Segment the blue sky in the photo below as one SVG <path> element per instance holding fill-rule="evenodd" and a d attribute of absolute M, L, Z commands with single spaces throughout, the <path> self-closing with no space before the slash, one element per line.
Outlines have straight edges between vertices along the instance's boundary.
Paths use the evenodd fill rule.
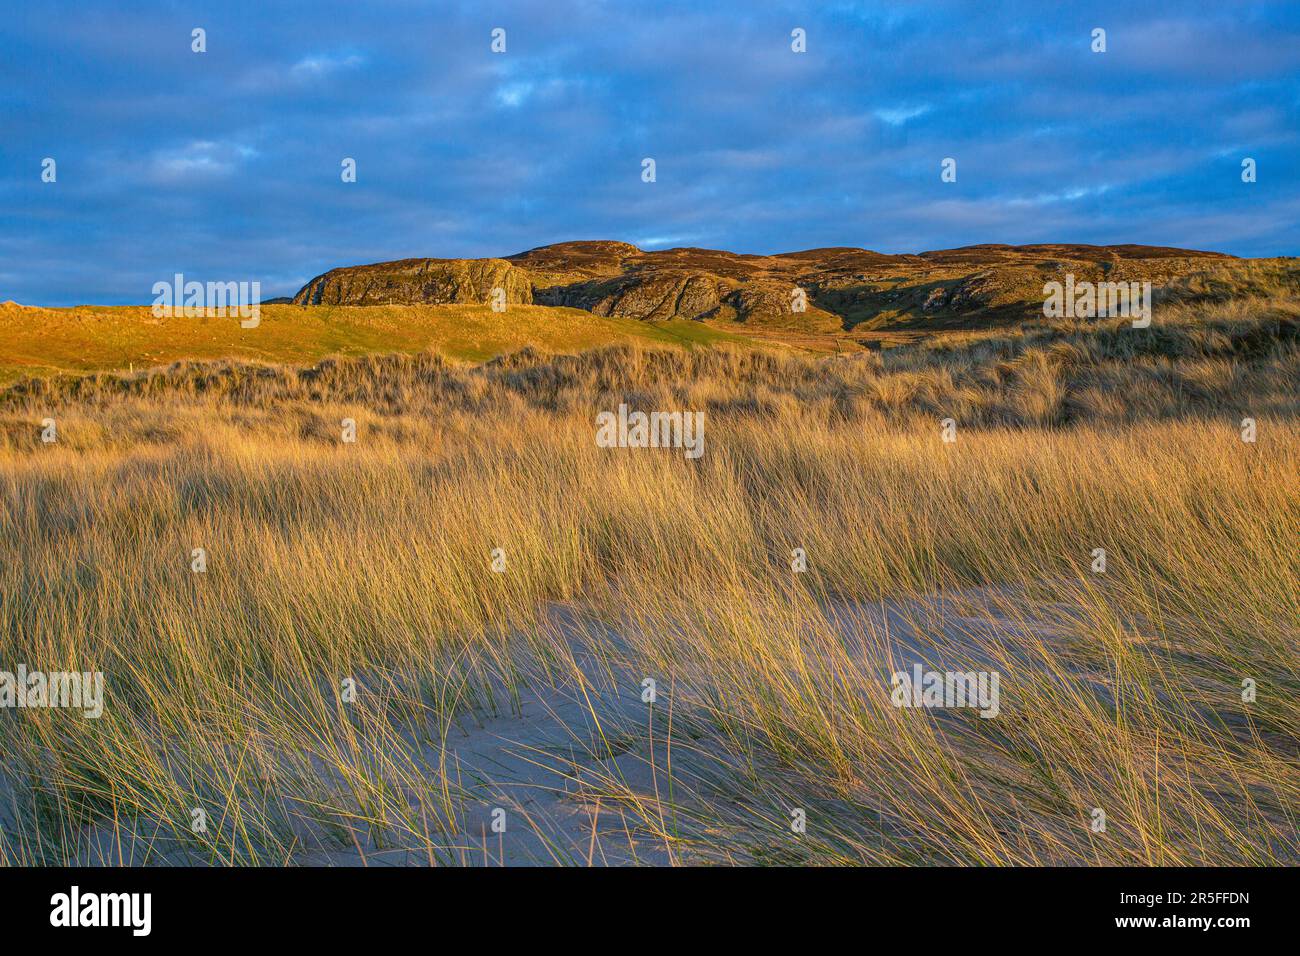
<path fill-rule="evenodd" d="M 985 242 L 1150 243 L 1259 255 L 1300 254 L 1300 4 L 1293 2 L 1119 3 L 609 3 L 219 2 L 0 2 L 0 298 L 47 305 L 149 302 L 152 284 L 180 272 L 200 281 L 261 280 L 264 297 L 289 293 L 328 267 L 404 257 L 505 255 L 564 239 L 613 238 L 652 248 L 687 245 L 765 253 L 833 245 L 906 253 Z M 1258 182 L 1241 183 L 1242 158 L 1257 160 Z M 357 160 L 357 183 L 340 181 L 342 158 Z M 957 182 L 940 182 L 940 162 L 957 159 Z M 1104 55 L 1089 50 L 1094 26 L 1107 30 Z M 193 28 L 207 30 L 207 53 L 191 52 Z M 641 182 L 644 157 L 656 159 L 657 182 Z M 506 29 L 506 53 L 489 49 L 495 27 Z M 795 27 L 806 30 L 807 53 L 790 50 Z M 45 157 L 57 162 L 57 182 L 40 181 Z"/>

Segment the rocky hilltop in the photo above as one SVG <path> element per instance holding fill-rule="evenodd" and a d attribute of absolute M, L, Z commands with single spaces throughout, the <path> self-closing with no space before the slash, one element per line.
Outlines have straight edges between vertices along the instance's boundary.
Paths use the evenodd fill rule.
<path fill-rule="evenodd" d="M 1043 284 L 1071 272 L 1077 280 L 1150 281 L 1154 287 L 1204 270 L 1227 255 L 1172 248 L 1131 245 L 981 245 L 909 255 L 888 255 L 857 248 L 828 248 L 772 255 L 748 255 L 692 247 L 647 252 L 625 242 L 576 241 L 545 246 L 500 259 L 411 259 L 334 269 L 309 281 L 292 300 L 299 305 L 347 305 L 488 303 L 495 288 L 504 290 L 506 302 L 575 307 L 600 315 L 652 320 L 683 319 L 814 330 L 959 325 L 1020 318 L 1041 310 Z"/>

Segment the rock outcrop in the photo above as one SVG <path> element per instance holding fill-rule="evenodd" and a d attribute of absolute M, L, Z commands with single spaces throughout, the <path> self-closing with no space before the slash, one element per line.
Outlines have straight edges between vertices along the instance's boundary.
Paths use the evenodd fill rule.
<path fill-rule="evenodd" d="M 984 321 L 1026 316 L 1041 308 L 1043 283 L 1072 274 L 1079 280 L 1151 281 L 1154 286 L 1206 269 L 1210 260 L 1232 258 L 1221 254 L 1161 247 L 1061 245 L 982 245 L 910 255 L 888 255 L 845 246 L 766 256 L 691 248 L 647 252 L 625 242 L 581 241 L 549 245 L 500 259 L 413 259 L 334 269 L 308 282 L 292 300 L 299 305 L 366 305 L 432 303 L 488 303 L 497 289 L 503 290 L 506 302 L 575 307 L 600 315 L 652 320 L 682 319 L 814 330 L 930 324 L 960 325 L 975 316 Z"/>
<path fill-rule="evenodd" d="M 496 288 L 504 289 L 506 302 L 531 304 L 533 284 L 530 274 L 501 259 L 408 259 L 394 262 L 334 269 L 312 280 L 294 296 L 293 303 L 303 305 L 360 305 L 466 303 L 488 302 Z"/>

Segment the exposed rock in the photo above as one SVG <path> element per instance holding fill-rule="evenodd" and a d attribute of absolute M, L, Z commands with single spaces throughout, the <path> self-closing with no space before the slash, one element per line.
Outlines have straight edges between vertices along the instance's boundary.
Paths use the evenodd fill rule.
<path fill-rule="evenodd" d="M 504 290 L 506 302 L 531 304 L 533 283 L 528 273 L 501 259 L 408 259 L 401 261 L 335 269 L 313 279 L 294 296 L 295 304 L 368 305 L 429 303 L 488 303 L 497 287 Z"/>
<path fill-rule="evenodd" d="M 310 281 L 292 300 L 299 304 L 488 303 L 495 289 L 503 289 L 507 302 L 576 307 L 600 315 L 652 320 L 684 319 L 808 329 L 902 326 L 917 323 L 960 324 L 971 316 L 983 321 L 1028 316 L 1041 309 L 1043 284 L 1071 272 L 1079 280 L 1151 281 L 1154 286 L 1205 269 L 1207 259 L 1231 259 L 1223 254 L 1130 245 L 1104 247 L 1060 244 L 1021 246 L 990 244 L 911 255 L 888 255 L 846 246 L 766 256 L 693 248 L 645 252 L 626 242 L 577 240 L 541 247 L 501 259 L 413 259 L 334 269 Z M 805 309 L 798 311 L 798 288 L 806 294 Z"/>

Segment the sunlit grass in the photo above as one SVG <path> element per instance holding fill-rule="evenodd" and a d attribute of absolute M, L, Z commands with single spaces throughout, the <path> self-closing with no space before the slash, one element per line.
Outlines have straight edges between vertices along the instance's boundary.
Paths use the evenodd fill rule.
<path fill-rule="evenodd" d="M 0 857 L 10 863 L 186 859 L 264 865 L 403 853 L 412 863 L 491 863 L 501 852 L 478 830 L 479 799 L 445 746 L 458 720 L 519 709 L 521 694 L 589 701 L 586 732 L 575 731 L 575 793 L 675 862 L 1253 864 L 1299 859 L 1300 563 L 1300 432 L 1281 382 L 1289 350 L 1218 348 L 1212 328 L 1168 358 L 1164 384 L 1091 393 L 1106 376 L 1156 360 L 1149 352 L 1110 362 L 1105 341 L 976 345 L 941 364 L 930 350 L 840 364 L 748 354 L 619 351 L 562 359 L 518 355 L 487 369 L 460 369 L 428 356 L 337 363 L 314 373 L 229 367 L 205 386 L 203 368 L 104 380 L 83 394 L 11 395 L 0 468 L 0 666 L 105 671 L 109 683 L 105 717 L 41 710 L 1 712 Z M 993 720 L 890 707 L 888 678 L 907 643 L 1002 673 L 1002 713 Z M 706 409 L 706 454 L 596 447 L 592 413 L 623 398 L 645 408 Z M 550 862 L 601 862 L 594 835 L 546 847 Z M 1224 385 L 1189 391 L 1182 378 L 1217 360 Z M 603 680 L 633 702 L 630 719 L 599 704 Z M 627 752 L 649 761 L 651 776 L 633 781 L 611 755 Z M 1257 441 L 1241 441 L 1241 416 L 1259 406 Z M 654 708 L 635 706 L 647 675 L 663 695 Z M 58 443 L 36 439 L 47 414 L 58 421 Z M 960 421 L 954 444 L 940 440 L 945 412 Z M 207 573 L 189 570 L 195 547 L 208 551 Z M 191 808 L 206 809 L 207 833 L 192 832 Z M 341 699 L 343 677 L 363 688 L 354 704 Z M 807 552 L 808 572 L 791 572 L 791 549 Z M 358 421 L 357 443 L 339 440 L 346 417 Z M 790 832 L 793 809 L 807 812 L 807 832 Z M 492 549 L 505 549 L 507 572 L 492 573 Z M 1107 551 L 1106 573 L 1092 571 L 1094 548 Z M 1105 809 L 1106 832 L 1090 829 L 1093 809 Z"/>
<path fill-rule="evenodd" d="M 448 357 L 479 362 L 530 345 L 554 351 L 576 351 L 619 342 L 680 345 L 746 341 L 740 334 L 681 320 L 651 323 L 618 317 L 604 317 L 576 309 L 515 304 L 499 314 L 486 305 L 316 306 L 262 305 L 257 329 L 243 329 L 237 317 L 155 317 L 148 306 L 82 306 L 66 309 L 21 307 L 0 304 L 0 383 L 26 375 L 62 371 L 85 372 L 152 367 L 180 360 L 239 359 L 302 364 L 333 355 L 360 355 L 377 352 L 419 352 L 433 347 Z"/>

